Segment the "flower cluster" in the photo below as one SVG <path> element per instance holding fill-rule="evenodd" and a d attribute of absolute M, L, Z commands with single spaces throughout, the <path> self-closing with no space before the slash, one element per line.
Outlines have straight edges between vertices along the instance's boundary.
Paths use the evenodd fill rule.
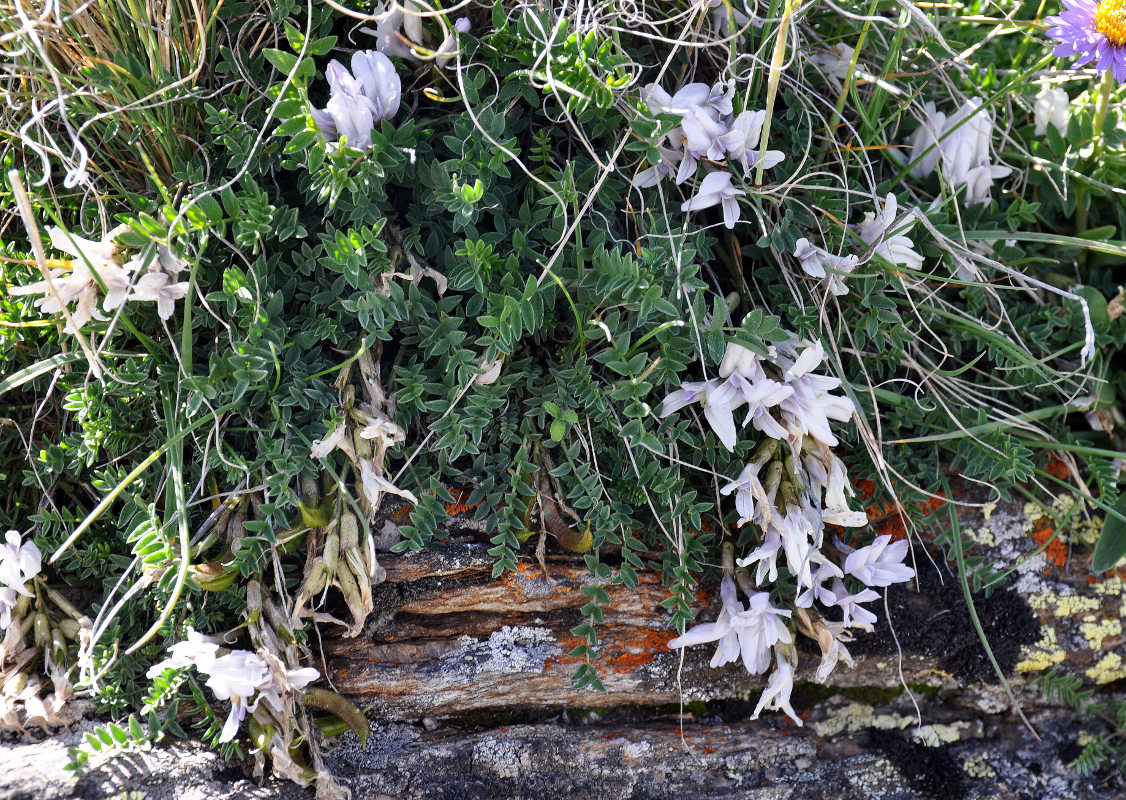
<path fill-rule="evenodd" d="M 718 378 L 684 385 L 665 399 L 662 415 L 695 401 L 703 402 L 706 419 L 730 451 L 737 437 L 733 410 L 748 405 L 743 427 L 750 423 L 765 436 L 738 477 L 720 489 L 722 496 L 733 495 L 740 525 L 753 524 L 761 534 L 761 544 L 734 564 L 755 572 L 744 587 L 750 602 L 746 609 L 738 599 L 735 582 L 728 574 L 721 585 L 722 610 L 716 622 L 697 626 L 669 643 L 670 648 L 719 641 L 712 667 L 741 659 L 750 674 L 759 674 L 776 665 L 754 716 L 766 708 L 782 709 L 800 723 L 789 703 L 796 663 L 790 630 L 784 620 L 796 613 L 803 630 L 818 639 L 823 653 L 817 679 L 824 680 L 840 659 L 852 663 L 844 643 L 851 640 L 850 628 L 870 629 L 877 617 L 861 605 L 879 597 L 872 589 L 911 579 L 915 572 L 902 563 L 907 551 L 907 541 L 891 542 L 888 535 L 835 561 L 825 549 L 825 525 L 866 526 L 866 515 L 849 507 L 848 498 L 854 495 L 844 462 L 830 449 L 838 444 L 829 420 L 846 421 L 855 412 L 851 400 L 831 393 L 841 385 L 840 379 L 813 373 L 825 358 L 821 343 L 793 339 L 778 345 L 772 358 L 766 359 L 735 343 L 727 345 Z M 783 569 L 793 581 L 792 610 L 773 606 L 770 592 Z M 828 621 L 828 613 L 840 614 L 840 621 Z M 839 542 L 835 553 L 847 549 Z"/>
<path fill-rule="evenodd" d="M 1059 41 L 1053 50 L 1053 55 L 1061 57 L 1078 56 L 1073 65 L 1077 67 L 1094 61 L 1096 71 L 1100 74 L 1110 71 L 1114 79 L 1120 83 L 1126 82 L 1126 2 L 1122 0 L 1064 0 L 1064 10 L 1057 16 L 1048 17 L 1046 22 L 1054 26 L 1048 30 L 1048 36 Z"/>
<path fill-rule="evenodd" d="M 330 139 L 342 138 L 347 146 L 363 151 L 372 145 L 371 132 L 380 121 L 392 118 L 398 111 L 401 99 L 401 82 L 390 59 L 381 52 L 370 50 L 356 52 L 351 59 L 351 72 L 334 58 L 325 72 L 330 85 L 330 98 L 325 109 L 312 109 L 313 119 L 320 131 Z"/>
<path fill-rule="evenodd" d="M 272 669 L 267 660 L 252 652 L 244 650 L 233 650 L 219 657 L 219 646 L 194 630 L 188 629 L 188 639 L 173 644 L 170 649 L 170 657 L 152 666 L 147 673 L 148 678 L 154 678 L 167 669 L 193 666 L 200 672 L 208 676 L 206 683 L 217 699 L 231 701 L 231 710 L 221 732 L 220 742 L 231 741 L 237 734 L 239 727 L 247 712 L 254 713 L 263 699 L 276 712 L 283 713 L 282 693 L 292 689 L 301 690 L 321 676 L 315 668 L 285 669 Z M 257 694 L 253 702 L 249 700 Z"/>
<path fill-rule="evenodd" d="M 6 630 L 12 622 L 12 613 L 19 601 L 20 596 L 31 597 L 32 593 L 27 589 L 27 584 L 39 574 L 42 560 L 40 551 L 33 541 L 22 542 L 19 531 L 10 530 L 5 533 L 5 544 L 0 545 L 0 630 Z"/>
<path fill-rule="evenodd" d="M 734 84 L 717 83 L 710 87 L 704 83 L 689 83 L 671 95 L 657 84 L 650 84 L 642 89 L 642 99 L 652 113 L 673 115 L 680 118 L 680 124 L 662 136 L 656 145 L 661 156 L 660 162 L 638 173 L 631 182 L 637 188 L 654 186 L 660 181 L 675 174 L 675 182 L 680 184 L 695 176 L 701 160 L 705 160 L 712 169 L 701 182 L 695 195 L 682 205 L 683 211 L 694 211 L 721 205 L 725 226 L 732 229 L 739 218 L 738 198 L 746 192 L 734 187 L 730 171 L 716 169 L 717 162 L 733 161 L 741 164 L 745 176 L 758 166 L 761 155 L 764 168 L 772 168 L 785 158 L 779 150 L 760 152 L 760 136 L 766 112 L 745 110 L 735 115 L 733 106 Z"/>
<path fill-rule="evenodd" d="M 184 263 L 163 245 L 156 245 L 154 256 L 151 250 L 135 255 L 123 264 L 115 239 L 120 229 L 116 229 L 99 242 L 75 236 L 55 225 L 48 232 L 52 248 L 71 255 L 72 259 L 56 260 L 47 280 L 8 289 L 13 296 L 43 294 L 34 304 L 44 313 L 56 313 L 75 303 L 65 333 L 75 333 L 92 318 L 104 321 L 106 317 L 98 311 L 98 297 L 102 296 L 101 309 L 111 313 L 129 301 L 155 302 L 160 319 L 167 320 L 173 314 L 176 301 L 186 296 L 190 284 L 176 281 Z"/>
<path fill-rule="evenodd" d="M 991 111 L 981 111 L 982 101 L 979 97 L 967 101 L 951 116 L 937 110 L 933 102 L 925 103 L 925 120 L 909 139 L 912 155 L 917 161 L 911 173 L 920 178 L 927 178 L 937 167 L 955 189 L 966 185 L 965 202 L 967 206 L 990 201 L 993 179 L 1007 177 L 1013 170 L 992 164 L 991 150 L 994 124 Z"/>
<path fill-rule="evenodd" d="M 898 205 L 894 194 L 889 193 L 878 213 L 867 212 L 862 222 L 851 228 L 859 240 L 867 246 L 872 255 L 879 256 L 893 265 L 906 266 L 912 269 L 919 269 L 923 263 L 923 257 L 915 251 L 913 242 L 906 235 L 916 223 L 913 217 L 896 227 Z M 845 296 L 849 290 L 844 279 L 855 270 L 860 263 L 860 257 L 854 254 L 841 255 L 832 253 L 803 237 L 796 241 L 793 253 L 803 270 L 812 277 L 825 279 L 827 290 L 835 296 Z"/>
<path fill-rule="evenodd" d="M 849 399 L 828 394 L 842 383 L 839 379 L 810 373 L 820 364 L 825 354 L 821 344 L 792 340 L 779 346 L 774 360 L 764 359 L 742 346 L 732 343 L 727 346 L 717 378 L 683 384 L 663 400 L 660 416 L 664 417 L 692 403 L 701 402 L 706 420 L 725 447 L 733 452 L 737 436 L 734 412 L 746 405 L 747 412 L 740 427 L 745 428 L 749 424 L 772 439 L 786 439 L 798 445 L 807 434 L 830 447 L 838 442 L 829 427 L 828 419 L 848 420 L 855 409 Z"/>

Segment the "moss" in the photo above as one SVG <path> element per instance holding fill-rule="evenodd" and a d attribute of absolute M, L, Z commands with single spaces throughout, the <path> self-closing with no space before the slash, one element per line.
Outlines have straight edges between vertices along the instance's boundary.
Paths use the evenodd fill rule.
<path fill-rule="evenodd" d="M 658 711 L 677 714 L 682 713 L 691 714 L 694 718 L 699 719 L 707 715 L 708 707 L 707 702 L 700 700 L 682 703 L 672 703 L 659 705 L 655 707 Z"/>
<path fill-rule="evenodd" d="M 887 703 L 902 694 L 904 688 L 900 685 L 892 687 L 848 687 L 837 690 L 840 695 L 859 702 L 871 705 L 876 705 Z"/>
<path fill-rule="evenodd" d="M 923 697 L 927 700 L 934 700 L 938 695 L 940 691 L 940 687 L 922 683 L 908 683 L 908 688 L 913 692 Z"/>

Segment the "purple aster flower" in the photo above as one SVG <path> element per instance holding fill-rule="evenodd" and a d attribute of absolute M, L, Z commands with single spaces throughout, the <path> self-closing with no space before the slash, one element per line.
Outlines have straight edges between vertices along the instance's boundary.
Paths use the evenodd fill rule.
<path fill-rule="evenodd" d="M 1058 16 L 1048 17 L 1047 22 L 1055 27 L 1048 30 L 1048 36 L 1059 41 L 1052 54 L 1061 57 L 1079 56 L 1073 64 L 1077 67 L 1093 62 L 1099 74 L 1111 71 L 1115 80 L 1121 83 L 1126 82 L 1126 2 L 1122 0 L 1064 0 L 1064 9 Z"/>

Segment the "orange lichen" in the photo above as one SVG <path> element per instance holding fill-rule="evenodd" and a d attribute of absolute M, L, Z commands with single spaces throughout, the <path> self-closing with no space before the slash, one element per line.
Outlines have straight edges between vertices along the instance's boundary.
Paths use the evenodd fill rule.
<path fill-rule="evenodd" d="M 460 488 L 451 488 L 450 492 L 455 501 L 445 504 L 445 510 L 447 515 L 452 516 L 462 515 L 477 508 L 481 503 L 468 504 L 467 501 L 471 494 L 471 490 Z"/>
<path fill-rule="evenodd" d="M 669 652 L 667 644 L 676 635 L 670 631 L 656 631 L 645 629 L 632 629 L 629 638 L 620 641 L 605 639 L 600 648 L 600 657 L 596 663 L 597 669 L 610 671 L 617 674 L 628 674 L 643 666 L 652 662 L 661 653 Z M 556 664 L 576 665 L 583 659 L 569 655 L 574 648 L 586 644 L 585 639 L 574 637 L 562 637 L 557 642 L 566 652 L 547 661 L 544 669 L 549 670 Z"/>
<path fill-rule="evenodd" d="M 1066 565 L 1068 557 L 1068 547 L 1058 536 L 1052 537 L 1056 530 L 1050 518 L 1042 517 L 1033 522 L 1033 527 L 1031 535 L 1037 545 L 1043 546 L 1047 542 L 1044 554 L 1048 564 L 1060 568 Z"/>

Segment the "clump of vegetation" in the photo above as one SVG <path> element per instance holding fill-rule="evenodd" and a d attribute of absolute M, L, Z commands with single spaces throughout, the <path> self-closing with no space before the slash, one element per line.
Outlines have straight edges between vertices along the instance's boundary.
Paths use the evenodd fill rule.
<path fill-rule="evenodd" d="M 816 4 L 712 2 L 535 4 L 518 0 L 376 4 L 61 2 L 34 14 L 17 0 L 1 22 L 6 86 L 0 317 L 0 525 L 17 535 L 2 592 L 4 724 L 52 728 L 77 696 L 115 719 L 74 756 L 177 735 L 190 708 L 208 740 L 232 756 L 249 740 L 257 763 L 333 797 L 343 791 L 322 768 L 323 731 L 366 726 L 348 701 L 314 684 L 314 622 L 360 633 L 382 577 L 370 522 L 389 493 L 413 506 L 396 551 L 433 545 L 455 486 L 488 532 L 497 575 L 533 555 L 529 537 L 545 530 L 590 567 L 574 683 L 598 689 L 599 631 L 609 581 L 632 588 L 644 567 L 661 571 L 679 644 L 720 641 L 714 664 L 742 658 L 748 670 L 771 675 L 758 708 L 788 709 L 799 634 L 822 646 L 821 678 L 848 660 L 848 637 L 875 619 L 864 603 L 926 565 L 905 565 L 907 545 L 872 535 L 852 487 L 863 480 L 917 532 L 951 473 L 1002 498 L 1018 487 L 1042 496 L 1076 488 L 1046 469 L 1053 453 L 1106 515 L 1094 566 L 1107 570 L 1126 553 L 1121 501 L 1123 296 L 1115 276 L 1126 256 L 1123 127 L 1115 70 L 1061 67 L 1028 5 L 1016 12 L 985 2 L 950 9 L 883 1 L 839 10 Z M 710 569 L 723 573 L 723 611 L 717 623 L 689 628 L 694 590 Z M 956 527 L 943 544 L 968 585 L 983 578 Z M 1118 34 L 1096 20 L 1095 34 L 1119 50 Z"/>

